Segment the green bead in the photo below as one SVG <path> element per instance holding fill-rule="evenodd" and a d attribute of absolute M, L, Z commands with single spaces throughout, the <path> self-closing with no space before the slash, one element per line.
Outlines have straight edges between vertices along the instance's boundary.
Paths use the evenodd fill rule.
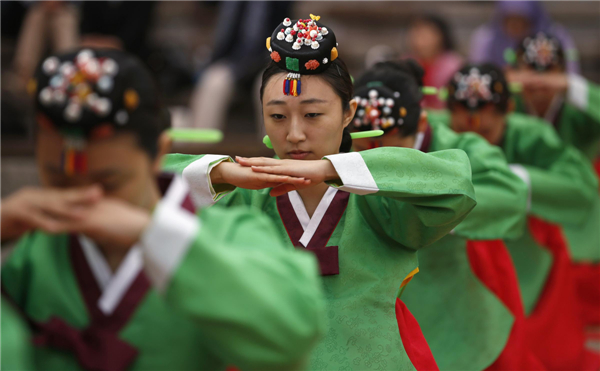
<path fill-rule="evenodd" d="M 288 70 L 295 71 L 299 71 L 299 60 L 296 58 L 294 58 L 286 57 L 286 67 Z"/>

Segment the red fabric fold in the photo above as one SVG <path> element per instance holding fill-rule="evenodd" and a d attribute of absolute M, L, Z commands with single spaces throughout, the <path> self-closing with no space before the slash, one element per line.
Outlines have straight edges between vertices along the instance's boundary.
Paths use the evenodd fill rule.
<path fill-rule="evenodd" d="M 600 363 L 600 358 L 585 349 L 585 337 L 575 289 L 574 278 L 566 241 L 559 227 L 536 218 L 529 218 L 529 228 L 535 240 L 542 246 L 550 251 L 553 257 L 553 263 L 545 286 L 534 310 L 527 319 L 527 329 L 529 344 L 533 351 L 549 370 L 597 370 Z"/>
<path fill-rule="evenodd" d="M 584 324 L 590 326 L 596 326 L 600 325 L 600 264 L 588 263 L 573 263 L 573 273 L 575 278 L 576 290 L 580 307 L 580 311 Z"/>
<path fill-rule="evenodd" d="M 486 368 L 487 371 L 498 371 L 502 370 L 509 371 L 516 370 L 541 371 L 546 369 L 527 344 L 527 337 L 525 317 L 515 269 L 509 253 L 503 241 L 499 240 L 489 241 L 467 241 L 467 251 L 471 268 L 480 281 L 490 289 L 504 304 L 510 310 L 514 317 L 513 326 L 506 344 L 502 352 L 492 365 Z"/>
<path fill-rule="evenodd" d="M 413 365 L 417 371 L 440 371 L 417 321 L 403 302 L 398 298 L 396 298 L 395 311 L 400 334 L 403 345 L 406 352 Z"/>

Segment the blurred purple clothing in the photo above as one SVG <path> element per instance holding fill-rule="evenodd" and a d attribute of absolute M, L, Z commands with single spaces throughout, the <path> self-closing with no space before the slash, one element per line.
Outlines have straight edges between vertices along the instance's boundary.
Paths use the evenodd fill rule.
<path fill-rule="evenodd" d="M 576 46 L 565 28 L 551 20 L 548 14 L 543 7 L 541 2 L 535 1 L 500 1 L 496 3 L 493 21 L 483 25 L 476 29 L 471 39 L 469 58 L 470 62 L 476 63 L 490 62 L 504 67 L 507 63 L 504 58 L 504 51 L 508 48 L 516 48 L 519 41 L 511 38 L 504 32 L 503 25 L 503 19 L 509 15 L 519 15 L 528 18 L 532 25 L 531 33 L 542 31 L 551 34 L 560 40 L 566 55 L 573 54 L 570 50 L 576 50 Z M 571 73 L 579 73 L 580 70 L 579 61 L 572 58 L 567 58 L 567 71 Z"/>

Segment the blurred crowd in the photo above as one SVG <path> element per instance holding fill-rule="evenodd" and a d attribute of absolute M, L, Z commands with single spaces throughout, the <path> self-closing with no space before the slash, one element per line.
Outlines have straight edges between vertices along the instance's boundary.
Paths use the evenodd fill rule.
<path fill-rule="evenodd" d="M 243 112 L 242 120 L 251 125 L 250 132 L 255 131 L 262 137 L 262 121 L 258 97 L 259 75 L 268 58 L 261 52 L 264 45 L 264 35 L 283 15 L 294 11 L 298 4 L 290 1 L 270 2 L 198 2 L 193 5 L 194 12 L 209 14 L 214 20 L 210 38 L 196 48 L 192 56 L 176 43 L 167 46 L 152 41 L 150 36 L 161 8 L 161 2 L 136 2 L 2 1 L 2 36 L 4 45 L 13 46 L 3 48 L 2 87 L 2 135 L 30 136 L 33 119 L 28 114 L 31 107 L 26 93 L 27 83 L 37 62 L 49 53 L 69 50 L 82 46 L 122 49 L 138 56 L 153 72 L 171 109 L 174 127 L 216 128 L 222 130 L 236 113 Z M 400 26 L 407 31 L 401 33 L 403 49 L 396 44 L 374 42 L 364 55 L 364 61 L 355 74 L 379 61 L 410 56 L 418 60 L 425 70 L 424 84 L 440 88 L 464 62 L 491 62 L 502 67 L 510 63 L 510 50 L 525 36 L 537 31 L 547 32 L 560 40 L 567 57 L 567 73 L 580 73 L 577 47 L 567 29 L 552 20 L 541 1 L 502 1 L 494 5 L 493 17 L 472 31 L 466 56 L 458 50 L 452 26 L 444 16 L 432 10 L 425 13 L 412 10 L 411 16 Z M 429 108 L 442 108 L 444 103 L 435 96 L 427 96 L 424 105 Z M 355 48 L 350 43 L 343 48 Z M 344 15 L 339 16 L 343 23 Z"/>

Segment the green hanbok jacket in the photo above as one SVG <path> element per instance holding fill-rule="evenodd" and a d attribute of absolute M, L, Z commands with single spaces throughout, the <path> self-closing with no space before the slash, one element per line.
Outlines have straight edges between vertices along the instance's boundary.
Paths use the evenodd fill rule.
<path fill-rule="evenodd" d="M 584 227 L 594 215 L 597 198 L 598 181 L 590 163 L 577 149 L 563 142 L 551 126 L 539 118 L 518 113 L 507 115 L 506 128 L 501 146 L 513 172 L 522 178 L 529 188 L 528 213 L 553 223 L 560 224 L 564 229 Z M 515 264 L 526 314 L 530 314 L 535 307 L 545 283 L 552 264 L 552 257 L 549 251 L 538 245 L 527 229 L 522 237 L 513 241 L 505 241 Z M 571 256 L 575 261 L 578 256 L 588 256 L 590 260 L 597 261 L 599 255 L 598 244 L 570 245 Z M 428 113 L 437 121 L 449 125 L 450 117 L 447 111 Z"/>
<path fill-rule="evenodd" d="M 40 232 L 29 233 L 22 239 L 2 269 L 2 288 L 37 327 L 35 356 L 36 368 L 40 370 L 83 370 L 91 365 L 100 370 L 223 370 L 231 364 L 243 370 L 292 370 L 304 368 L 309 354 L 325 329 L 325 308 L 317 264 L 311 254 L 293 249 L 283 242 L 274 224 L 257 210 L 242 207 L 226 210 L 214 208 L 195 214 L 187 186 L 181 177 L 175 177 L 164 197 L 154 210 L 151 223 L 136 246 L 131 248 L 118 269 L 113 273 L 94 242 L 82 235 L 51 235 Z"/>
<path fill-rule="evenodd" d="M 569 83 L 566 95 L 556 96 L 545 118 L 555 129 L 562 140 L 578 148 L 590 161 L 594 162 L 600 155 L 600 87 L 578 75 L 568 75 Z M 563 229 L 571 250 L 571 258 L 577 262 L 588 262 L 596 263 L 600 262 L 600 195 L 593 201 L 593 209 L 587 220 L 579 225 L 564 225 Z M 517 111 L 525 113 L 529 111 L 523 100 L 517 95 Z"/>
<path fill-rule="evenodd" d="M 426 132 L 420 149 L 426 152 L 440 151 L 454 148 L 464 150 L 470 160 L 477 205 L 464 221 L 456 227 L 450 235 L 444 237 L 426 249 L 419 251 L 420 272 L 411 282 L 411 287 L 403 294 L 402 299 L 413 312 L 420 325 L 435 358 L 440 370 L 484 370 L 496 360 L 504 348 L 512 328 L 514 318 L 511 312 L 495 294 L 479 280 L 472 270 L 467 254 L 467 240 L 515 239 L 521 237 L 526 227 L 527 186 L 510 169 L 500 148 L 490 145 L 485 139 L 474 133 L 456 134 L 443 123 L 430 120 L 430 127 Z"/>
<path fill-rule="evenodd" d="M 395 314 L 395 301 L 403 281 L 416 273 L 418 267 L 417 250 L 438 240 L 457 226 L 474 206 L 475 201 L 468 158 L 462 150 L 450 150 L 427 154 L 414 149 L 398 148 L 378 148 L 372 150 L 326 156 L 333 164 L 340 178 L 339 182 L 331 184 L 314 213 L 310 219 L 298 192 L 294 191 L 276 198 L 269 196 L 269 189 L 259 190 L 236 189 L 229 193 L 216 191 L 210 181 L 210 170 L 221 161 L 232 161 L 229 157 L 218 155 L 193 156 L 185 155 L 168 155 L 165 167 L 182 173 L 195 191 L 197 201 L 209 204 L 217 201 L 214 207 L 229 207 L 233 205 L 250 205 L 263 211 L 273 220 L 280 235 L 287 239 L 288 245 L 312 250 L 319 258 L 327 303 L 328 331 L 324 340 L 319 343 L 310 363 L 309 370 L 415 370 L 402 344 Z"/>
<path fill-rule="evenodd" d="M 0 369 L 4 371 L 16 371 L 29 370 L 33 369 L 33 352 L 29 330 L 18 312 L 4 296 L 2 296 L 1 303 L 1 319 L 0 323 L 1 339 L 0 362 Z"/>

